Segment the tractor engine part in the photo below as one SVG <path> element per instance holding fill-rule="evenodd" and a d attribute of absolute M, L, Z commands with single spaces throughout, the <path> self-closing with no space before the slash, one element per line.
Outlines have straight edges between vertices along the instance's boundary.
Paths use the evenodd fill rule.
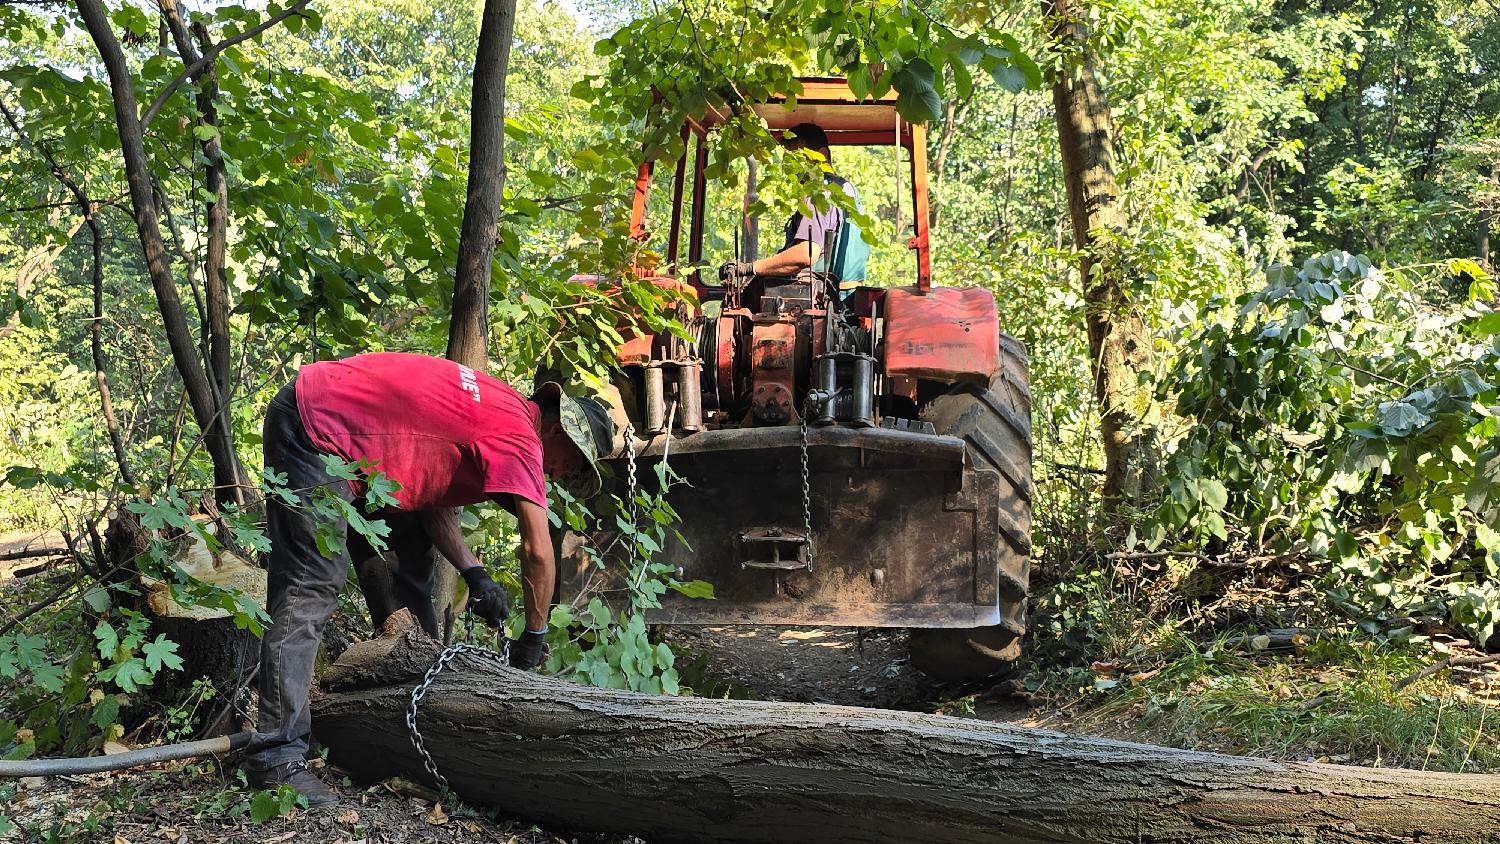
<path fill-rule="evenodd" d="M 644 429 L 647 434 L 655 436 L 666 432 L 669 419 L 674 430 L 690 433 L 702 430 L 701 362 L 695 359 L 688 358 L 674 361 L 652 361 L 643 368 L 644 384 Z M 667 406 L 675 401 L 675 414 L 669 417 Z"/>
<path fill-rule="evenodd" d="M 812 424 L 824 426 L 842 423 L 858 428 L 874 427 L 876 423 L 874 410 L 875 390 L 875 359 L 868 355 L 849 352 L 823 354 L 816 361 L 815 388 L 819 394 L 828 396 L 831 400 L 823 401 L 812 420 Z"/>

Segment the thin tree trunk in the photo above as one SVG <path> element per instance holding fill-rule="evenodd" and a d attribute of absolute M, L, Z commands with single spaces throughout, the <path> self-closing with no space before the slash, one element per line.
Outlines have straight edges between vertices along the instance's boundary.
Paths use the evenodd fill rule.
<path fill-rule="evenodd" d="M 1476 257 L 1479 263 L 1493 271 L 1494 267 L 1491 263 L 1491 231 L 1495 214 L 1495 207 L 1493 203 L 1500 202 L 1500 196 L 1484 200 L 1485 204 L 1478 216 L 1476 238 Z M 1492 163 L 1490 174 L 1490 190 L 1500 190 L 1500 151 L 1497 151 L 1497 159 Z"/>
<path fill-rule="evenodd" d="M 478 371 L 488 371 L 488 304 L 492 263 L 505 178 L 504 157 L 504 109 L 506 77 L 516 14 L 516 0 L 485 0 L 474 68 L 471 96 L 470 164 L 465 207 L 460 234 L 447 357 Z M 459 578 L 451 565 L 438 567 L 434 595 L 445 641 L 451 641 L 455 618 L 452 601 Z"/>
<path fill-rule="evenodd" d="M 826 705 L 658 696 L 574 685 L 461 654 L 431 683 L 415 720 L 438 769 L 465 801 L 498 807 L 506 816 L 551 827 L 635 835 L 652 842 L 885 842 L 1076 844 L 1080 842 L 1182 844 L 1369 844 L 1373 842 L 1489 842 L 1500 819 L 1500 777 L 1267 761 L 1065 734 L 973 719 Z M 338 661 L 369 660 L 359 671 L 347 664 L 342 688 L 324 676 L 325 693 L 313 701 L 314 732 L 339 764 L 369 781 L 400 774 L 431 782 L 414 750 L 405 719 L 413 687 L 438 654 L 437 644 L 409 632 L 387 649 L 361 642 Z"/>
<path fill-rule="evenodd" d="M 84 24 L 99 52 L 109 79 L 131 203 L 144 257 L 173 358 L 213 463 L 217 500 L 229 503 L 238 499 L 240 472 L 226 413 L 222 414 L 185 320 L 159 224 L 132 80 L 121 45 L 99 0 L 75 0 Z"/>
<path fill-rule="evenodd" d="M 231 346 L 228 293 L 224 275 L 226 259 L 228 206 L 226 174 L 218 128 L 216 103 L 219 94 L 215 66 L 211 63 L 198 79 L 199 90 L 196 100 L 199 126 L 214 131 L 208 139 L 198 141 L 205 160 L 204 188 L 213 198 L 205 204 L 207 239 L 203 265 L 204 277 L 204 304 L 208 342 L 205 357 L 209 379 L 216 405 L 226 408 L 232 394 L 231 373 Z M 157 0 L 184 69 L 193 67 L 202 57 L 194 43 L 194 35 L 206 50 L 212 47 L 207 31 L 200 23 L 188 24 L 175 0 Z M 245 487 L 235 485 L 236 501 L 245 503 Z"/>
<path fill-rule="evenodd" d="M 1102 441 L 1106 464 L 1104 495 L 1109 502 L 1135 502 L 1150 491 L 1156 457 L 1150 388 L 1141 377 L 1152 372 L 1152 340 L 1149 329 L 1126 292 L 1118 245 L 1113 241 L 1126 230 L 1112 163 L 1112 125 L 1108 104 L 1097 77 L 1096 66 L 1079 9 L 1072 0 L 1043 0 L 1044 12 L 1051 21 L 1053 39 L 1062 52 L 1076 57 L 1076 66 L 1054 75 L 1053 96 L 1074 244 L 1081 252 L 1080 269 L 1087 312 L 1086 321 L 1095 380 L 1095 395 L 1100 408 Z"/>
<path fill-rule="evenodd" d="M 91 233 L 92 259 L 91 277 L 93 297 L 93 312 L 90 327 L 91 353 L 95 371 L 95 379 L 101 402 L 101 413 L 105 421 L 106 429 L 122 480 L 126 485 L 137 486 L 138 482 L 129 464 L 118 421 L 114 412 L 111 393 L 107 378 L 107 366 L 101 337 L 103 317 L 103 278 L 102 231 L 91 205 L 86 219 Z"/>
<path fill-rule="evenodd" d="M 516 0 L 486 0 L 475 62 L 472 90 L 470 161 L 465 209 L 460 235 L 447 357 L 477 370 L 487 370 L 488 327 L 487 322 L 491 268 L 497 233 L 497 225 L 505 178 L 503 155 L 505 80 L 516 12 Z"/>
<path fill-rule="evenodd" d="M 95 213 L 95 206 L 76 180 L 65 171 L 47 146 L 38 141 L 30 141 L 45 158 L 54 177 L 70 193 L 91 233 L 93 313 L 90 328 L 91 352 L 95 370 L 95 379 L 101 401 L 101 412 L 106 424 L 106 429 L 122 480 L 128 485 L 135 486 L 138 482 L 129 465 L 121 433 L 113 407 L 101 337 L 103 314 L 103 234 Z M 26 137 L 13 113 L 0 102 L 0 114 L 19 138 Z M 51 257 L 53 261 L 61 251 L 60 247 Z M 79 227 L 75 225 L 70 232 L 70 237 Z"/>

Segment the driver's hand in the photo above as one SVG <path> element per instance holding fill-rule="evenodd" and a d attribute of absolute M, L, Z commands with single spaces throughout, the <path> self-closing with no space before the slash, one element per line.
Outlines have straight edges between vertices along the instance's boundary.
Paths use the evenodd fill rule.
<path fill-rule="evenodd" d="M 727 282 L 733 279 L 748 279 L 755 275 L 753 262 L 739 261 L 729 261 L 719 267 L 718 274 L 720 282 Z"/>

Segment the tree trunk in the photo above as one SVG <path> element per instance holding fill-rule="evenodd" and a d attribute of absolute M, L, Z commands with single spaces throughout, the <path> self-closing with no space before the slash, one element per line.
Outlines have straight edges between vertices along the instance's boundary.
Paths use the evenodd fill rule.
<path fill-rule="evenodd" d="M 447 357 L 480 372 L 488 370 L 488 303 L 493 254 L 505 178 L 504 159 L 504 103 L 506 76 L 516 14 L 516 0 L 485 0 L 474 69 L 471 97 L 470 167 L 458 252 Z M 434 598 L 446 641 L 451 641 L 455 618 L 452 600 L 459 580 L 452 565 L 439 567 L 435 577 Z"/>
<path fill-rule="evenodd" d="M 108 75 L 133 214 L 146 263 L 176 369 L 184 381 L 184 387 L 213 463 L 216 498 L 223 503 L 237 500 L 240 475 L 227 415 L 215 400 L 213 390 L 186 323 L 160 229 L 132 80 L 121 45 L 99 0 L 76 0 L 81 18 L 99 52 Z"/>
<path fill-rule="evenodd" d="M 1484 204 L 1477 219 L 1476 246 L 1476 258 L 1479 264 L 1492 271 L 1496 268 L 1491 263 L 1491 231 L 1495 214 L 1495 204 L 1500 203 L 1500 192 L 1495 196 L 1483 198 Z M 1500 150 L 1497 150 L 1497 158 L 1491 166 L 1489 180 L 1489 189 L 1500 191 Z"/>
<path fill-rule="evenodd" d="M 435 679 L 416 720 L 437 766 L 461 798 L 543 826 L 638 835 L 651 842 L 1122 842 L 1220 844 L 1294 842 L 1489 842 L 1500 819 L 1500 777 L 1267 761 L 1062 734 L 970 719 L 824 705 L 656 696 L 579 686 L 461 655 Z M 404 719 L 413 685 L 437 655 L 437 644 L 408 632 L 390 649 L 361 649 L 378 668 L 343 675 L 376 686 L 329 691 L 313 701 L 315 733 L 336 761 L 365 780 L 402 774 L 430 781 L 412 747 Z"/>
<path fill-rule="evenodd" d="M 1057 49 L 1075 57 L 1075 66 L 1054 75 L 1053 96 L 1074 244 L 1081 252 L 1080 268 L 1085 294 L 1087 330 L 1095 378 L 1095 395 L 1100 408 L 1102 441 L 1106 462 L 1104 494 L 1108 502 L 1135 502 L 1151 491 L 1156 455 L 1150 385 L 1141 385 L 1141 375 L 1152 371 L 1152 340 L 1148 327 L 1126 291 L 1117 242 L 1125 229 L 1112 162 L 1112 125 L 1108 104 L 1100 85 L 1080 10 L 1069 0 L 1042 0 Z"/>

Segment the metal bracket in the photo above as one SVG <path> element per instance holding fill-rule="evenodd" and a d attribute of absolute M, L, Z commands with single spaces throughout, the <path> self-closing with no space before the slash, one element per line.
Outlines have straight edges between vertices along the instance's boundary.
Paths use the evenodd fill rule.
<path fill-rule="evenodd" d="M 744 547 L 745 556 L 741 561 L 741 569 L 749 568 L 776 571 L 812 571 L 810 538 L 801 531 L 778 527 L 758 527 L 743 529 L 736 537 Z M 770 551 L 770 559 L 758 558 L 766 551 Z"/>

